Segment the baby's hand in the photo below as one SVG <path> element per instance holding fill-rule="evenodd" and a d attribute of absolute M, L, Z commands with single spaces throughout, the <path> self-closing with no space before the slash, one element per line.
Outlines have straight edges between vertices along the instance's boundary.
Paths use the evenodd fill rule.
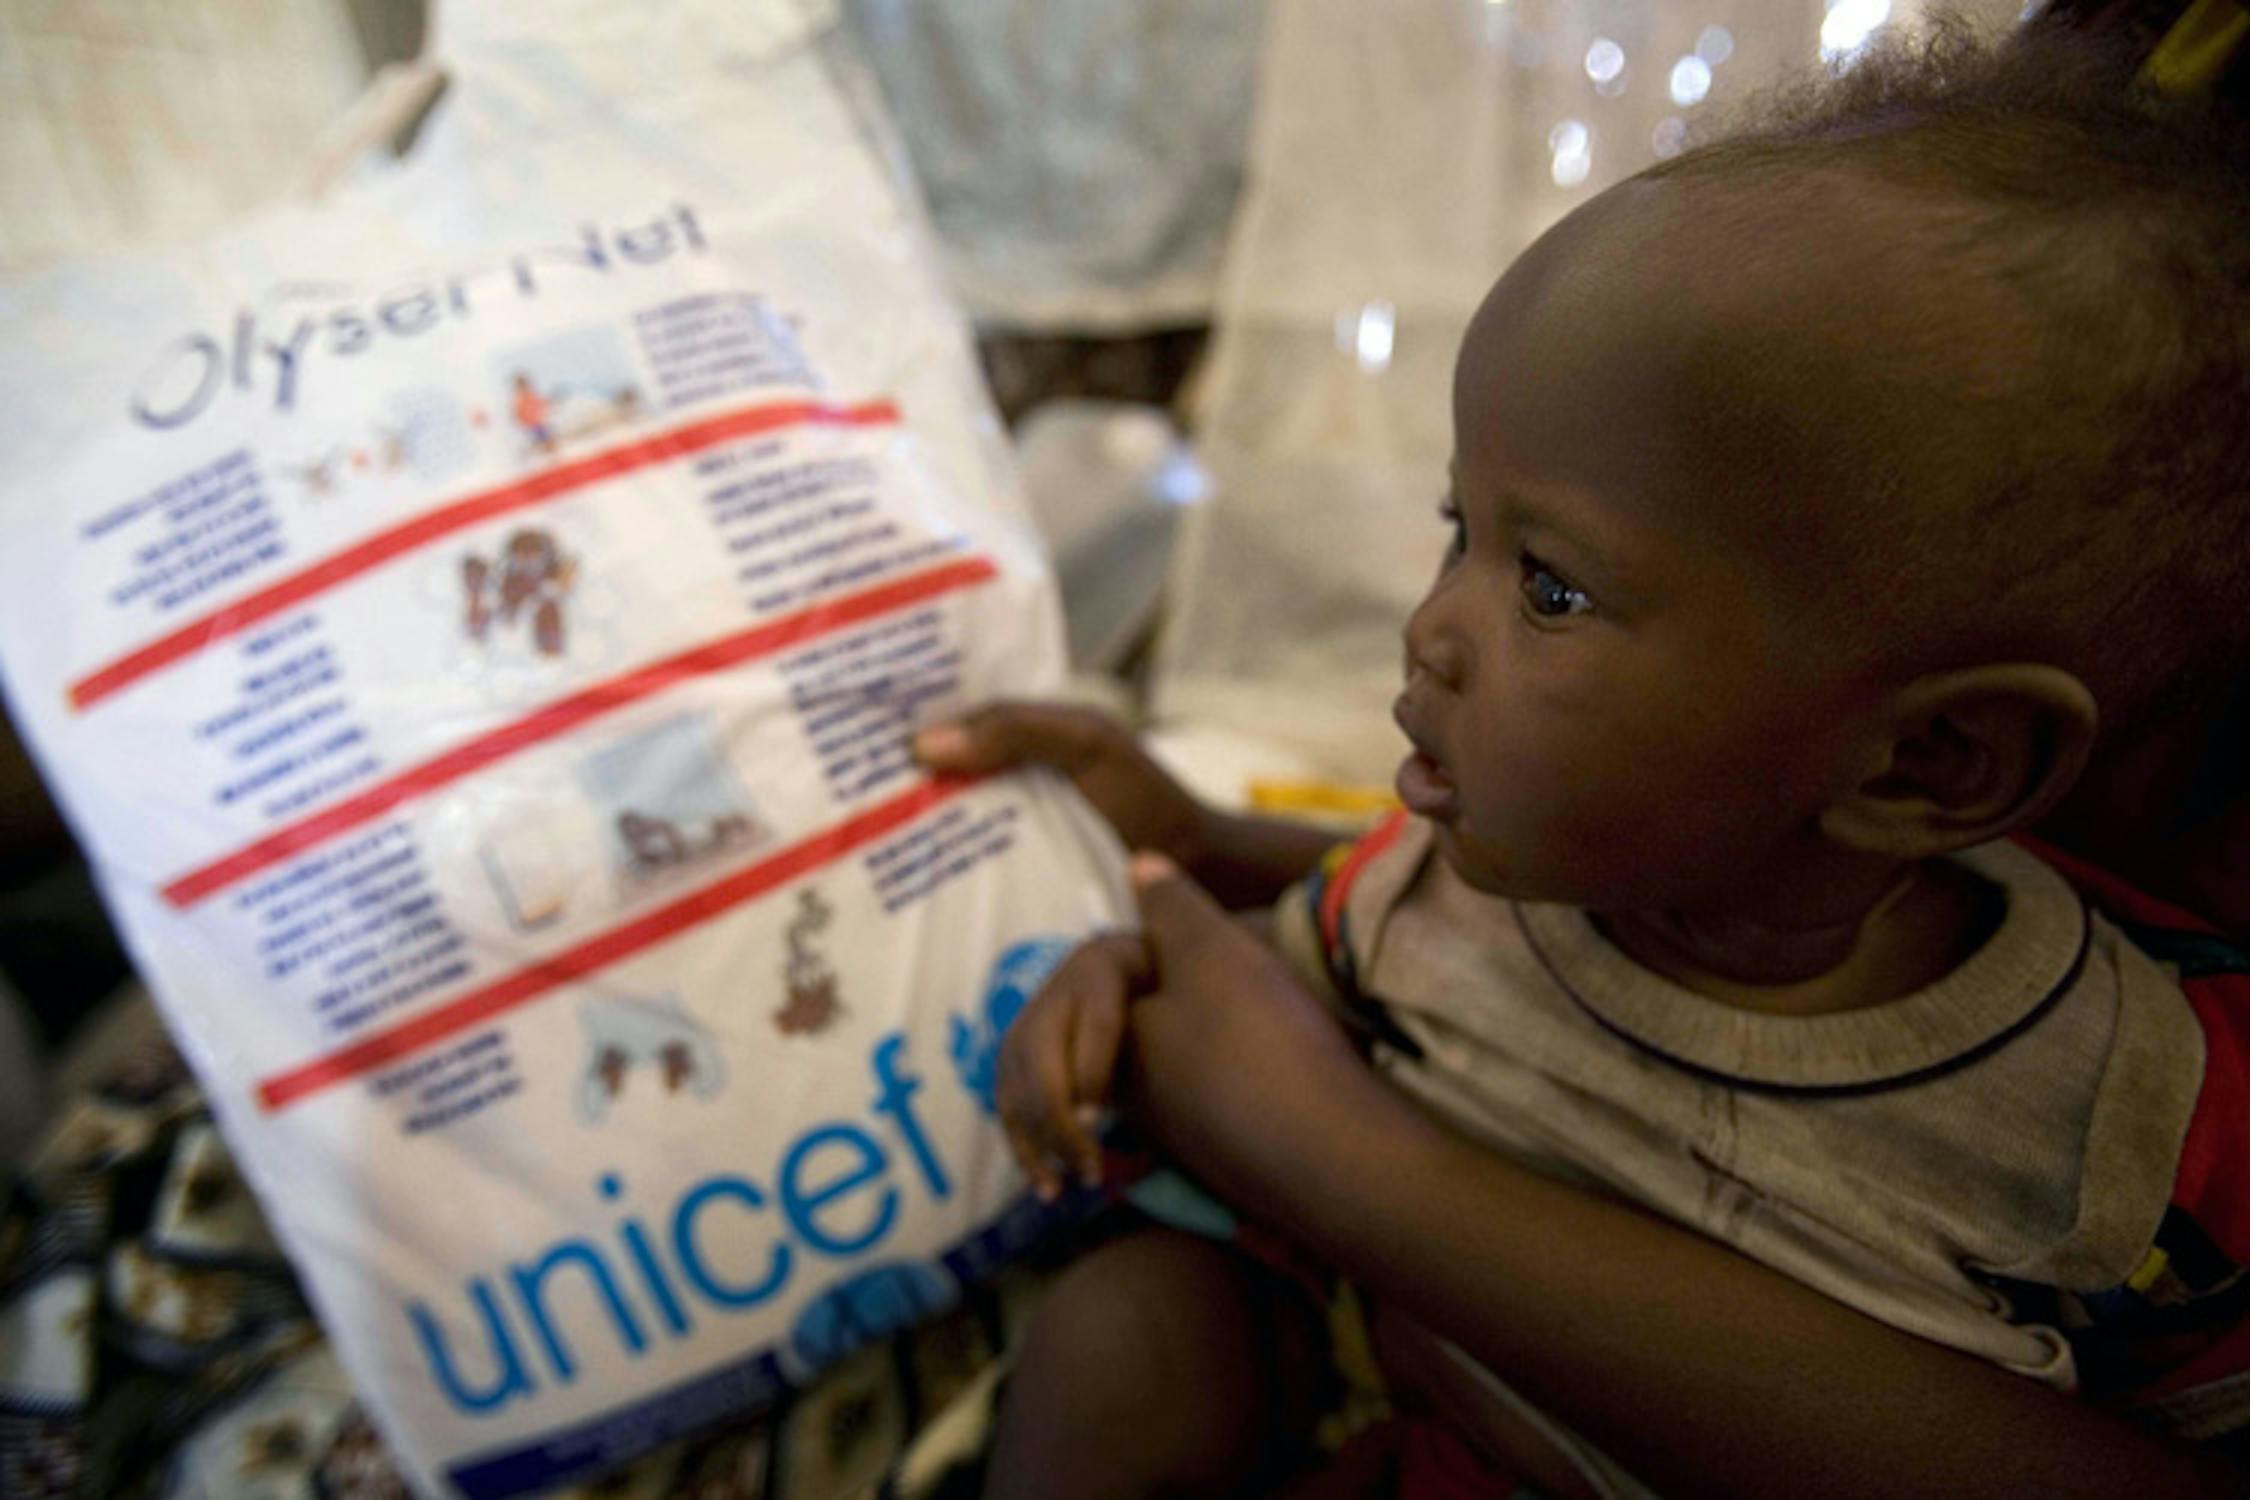
<path fill-rule="evenodd" d="M 925 768 L 942 773 L 977 774 L 1029 765 L 1045 765 L 1065 774 L 1131 849 L 1155 849 L 1192 868 L 1209 836 L 1210 812 L 1147 754 L 1123 724 L 1095 710 L 1052 704 L 1002 702 L 988 705 L 959 721 L 928 726 L 915 736 L 913 749 Z"/>
<path fill-rule="evenodd" d="M 1061 1190 L 1063 1174 L 1074 1171 L 1089 1187 L 1100 1183 L 1101 1155 L 1093 1124 L 1110 1093 L 1129 1004 L 1152 977 L 1145 946 L 1137 936 L 1109 934 L 1092 938 L 1072 952 L 1008 1028 L 1001 1051 L 996 1097 L 1010 1147 L 1042 1199 L 1052 1200 Z"/>

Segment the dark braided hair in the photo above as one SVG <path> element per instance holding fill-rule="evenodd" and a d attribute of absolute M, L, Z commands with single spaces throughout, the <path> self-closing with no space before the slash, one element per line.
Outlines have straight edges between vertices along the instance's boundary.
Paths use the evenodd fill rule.
<path fill-rule="evenodd" d="M 2250 40 L 2239 0 L 2058 0 L 1998 41 L 1945 17 L 1920 36 L 1877 45 L 1845 71 L 1770 94 L 1721 138 L 1652 169 L 1650 177 L 1783 181 L 1804 172 L 1857 173 L 1926 206 L 1946 279 L 2003 290 L 2013 307 L 2030 306 L 2046 329 L 1979 448 L 1974 525 L 1953 529 L 1983 551 L 2019 608 L 2070 621 L 2110 736 L 2192 731 L 2206 748 L 2166 821 L 2250 795 Z"/>

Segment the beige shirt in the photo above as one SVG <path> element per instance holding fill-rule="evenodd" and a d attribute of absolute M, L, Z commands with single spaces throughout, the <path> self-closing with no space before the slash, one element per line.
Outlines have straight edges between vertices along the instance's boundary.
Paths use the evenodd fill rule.
<path fill-rule="evenodd" d="M 2070 1346 L 2056 1329 L 2019 1319 L 1990 1276 L 2086 1292 L 2120 1286 L 2144 1259 L 2163 1213 L 2203 1070 L 2203 1036 L 2180 989 L 2033 855 L 2001 843 L 1959 857 L 2004 897 L 2005 917 L 1968 962 L 1926 990 L 1874 1008 L 1807 1018 L 1749 1013 L 1697 996 L 1633 964 L 1577 909 L 1511 902 L 1473 892 L 1432 852 L 1429 825 L 1417 821 L 1351 874 L 1342 902 L 1344 955 L 1326 949 L 1308 901 L 1284 900 L 1279 914 L 1282 949 L 1332 995 L 1339 968 L 1387 1011 L 1398 1039 L 1375 1047 L 1377 1067 L 1474 1138 L 1538 1170 L 1604 1190 L 1685 1224 L 1887 1323 L 2068 1389 L 2077 1383 Z"/>

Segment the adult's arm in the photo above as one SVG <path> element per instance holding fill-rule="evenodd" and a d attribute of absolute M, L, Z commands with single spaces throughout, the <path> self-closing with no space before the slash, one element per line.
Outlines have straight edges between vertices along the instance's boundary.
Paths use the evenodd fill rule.
<path fill-rule="evenodd" d="M 1468 1353 L 1670 1496 L 2218 1497 L 2250 1494 L 2250 1474 L 2217 1453 L 2163 1440 L 2018 1375 L 1885 1326 L 1681 1226 L 1519 1167 L 1452 1131 L 1368 1070 L 1279 959 L 1234 926 L 1189 882 L 1143 870 L 1142 904 L 1159 987 L 1131 1007 L 1132 1100 L 1145 1125 L 1235 1207 L 1276 1227 Z"/>

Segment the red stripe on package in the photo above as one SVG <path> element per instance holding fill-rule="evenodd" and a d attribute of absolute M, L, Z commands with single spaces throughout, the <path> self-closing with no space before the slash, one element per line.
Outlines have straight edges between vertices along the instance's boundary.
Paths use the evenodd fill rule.
<path fill-rule="evenodd" d="M 979 557 L 954 561 L 821 603 L 662 659 L 557 700 L 265 836 L 233 853 L 179 877 L 161 889 L 165 901 L 182 910 L 237 882 L 531 746 L 556 738 L 603 714 L 648 697 L 686 679 L 732 668 L 878 616 L 992 579 L 998 572 L 991 560 Z"/>
<path fill-rule="evenodd" d="M 982 777 L 924 782 L 907 792 L 850 817 L 782 851 L 622 925 L 610 929 L 393 1027 L 256 1084 L 256 1099 L 268 1114 L 491 1020 L 567 984 L 704 923 L 793 880 L 839 860 L 960 794 Z"/>
<path fill-rule="evenodd" d="M 629 442 L 424 512 L 413 520 L 369 538 L 172 631 L 78 680 L 67 691 L 71 707 L 82 711 L 142 679 L 416 549 L 489 519 L 546 503 L 573 491 L 724 443 L 791 426 L 862 426 L 895 424 L 901 418 L 895 403 L 879 401 L 846 408 L 803 402 L 769 404 L 727 412 Z"/>

